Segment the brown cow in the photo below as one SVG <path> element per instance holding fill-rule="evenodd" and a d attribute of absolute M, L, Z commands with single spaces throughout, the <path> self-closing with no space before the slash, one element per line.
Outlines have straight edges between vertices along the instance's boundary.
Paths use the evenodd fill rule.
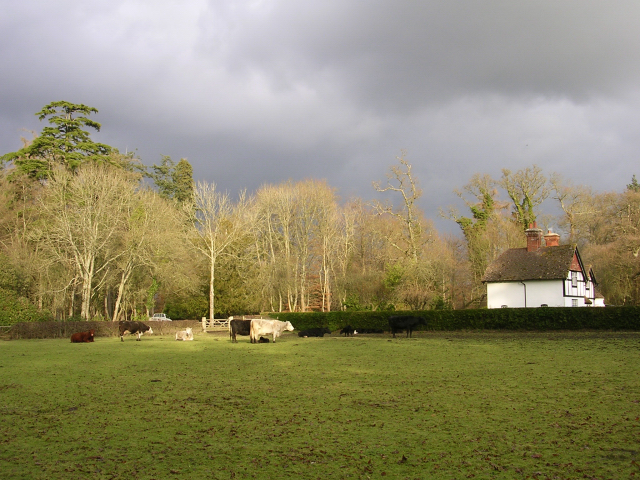
<path fill-rule="evenodd" d="M 74 343 L 85 343 L 94 342 L 94 330 L 90 330 L 85 332 L 80 332 L 74 333 L 71 337 L 71 342 Z"/>

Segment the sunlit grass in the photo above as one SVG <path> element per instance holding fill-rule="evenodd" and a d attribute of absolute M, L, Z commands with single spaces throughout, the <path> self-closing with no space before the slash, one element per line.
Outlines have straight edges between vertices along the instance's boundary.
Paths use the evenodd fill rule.
<path fill-rule="evenodd" d="M 249 345 L 248 337 L 240 337 L 238 344 L 231 344 L 226 333 L 197 335 L 194 342 L 176 342 L 168 337 L 143 337 L 142 341 L 99 338 L 92 344 L 72 344 L 67 340 L 25 340 L 0 342 L 0 478 L 50 479 L 283 478 L 626 478 L 640 474 L 640 333 L 419 333 L 416 339 L 392 338 L 388 335 L 302 339 L 292 333 L 272 344 Z"/>

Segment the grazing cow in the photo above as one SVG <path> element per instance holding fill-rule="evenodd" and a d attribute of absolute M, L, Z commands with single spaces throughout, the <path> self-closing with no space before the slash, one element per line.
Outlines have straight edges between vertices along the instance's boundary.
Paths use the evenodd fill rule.
<path fill-rule="evenodd" d="M 419 325 L 426 325 L 427 323 L 426 319 L 422 317 L 407 315 L 400 315 L 398 316 L 393 316 L 389 317 L 389 326 L 394 338 L 396 333 L 405 330 L 407 331 L 407 337 L 410 338 L 415 327 Z"/>
<path fill-rule="evenodd" d="M 380 329 L 365 328 L 361 328 L 360 332 L 358 333 L 365 334 L 380 334 L 384 333 L 384 330 Z"/>
<path fill-rule="evenodd" d="M 130 321 L 119 321 L 119 332 L 122 342 L 124 334 L 137 334 L 137 341 L 140 341 L 140 337 L 145 333 L 153 334 L 153 330 L 147 325 L 142 322 Z"/>
<path fill-rule="evenodd" d="M 331 334 L 331 332 L 328 328 L 324 327 L 326 328 L 314 328 L 301 331 L 298 334 L 299 337 L 322 337 L 326 334 Z"/>
<path fill-rule="evenodd" d="M 87 343 L 94 342 L 94 330 L 88 330 L 90 331 L 74 333 L 71 337 L 71 343 Z"/>
<path fill-rule="evenodd" d="M 231 319 L 229 322 L 229 332 L 231 341 L 237 343 L 236 335 L 250 335 L 251 320 L 247 320 Z"/>
<path fill-rule="evenodd" d="M 258 343 L 270 343 L 270 340 L 266 337 L 261 336 L 258 341 Z"/>
<path fill-rule="evenodd" d="M 263 334 L 267 335 L 271 334 L 273 338 L 273 342 L 275 343 L 277 337 L 281 336 L 282 332 L 286 330 L 291 332 L 295 329 L 290 322 L 284 322 L 277 320 L 254 319 L 251 320 L 250 333 L 250 339 L 251 343 L 259 343 L 259 337 Z"/>
<path fill-rule="evenodd" d="M 192 328 L 188 326 L 185 330 L 176 332 L 175 339 L 179 341 L 193 341 L 193 337 Z"/>
<path fill-rule="evenodd" d="M 342 334 L 346 336 L 352 336 L 358 333 L 352 326 L 348 325 L 341 329 L 340 334 Z"/>

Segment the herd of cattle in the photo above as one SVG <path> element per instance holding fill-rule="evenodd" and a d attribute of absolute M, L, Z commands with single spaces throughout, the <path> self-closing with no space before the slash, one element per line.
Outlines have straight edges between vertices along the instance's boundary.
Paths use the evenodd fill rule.
<path fill-rule="evenodd" d="M 250 336 L 250 343 L 256 343 L 269 342 L 269 339 L 260 335 L 272 334 L 274 344 L 277 338 L 281 335 L 284 330 L 293 331 L 294 329 L 290 322 L 284 322 L 276 320 L 246 320 L 232 319 L 229 323 L 229 334 L 232 342 L 237 342 L 237 335 Z M 413 331 L 419 325 L 426 325 L 426 319 L 423 317 L 407 315 L 399 315 L 389 317 L 389 329 L 395 339 L 395 334 L 403 331 L 407 331 L 407 337 L 411 337 Z M 327 327 L 322 328 L 314 328 L 303 330 L 297 333 L 299 337 L 322 337 L 326 334 L 333 333 Z M 373 329 L 363 328 L 359 332 L 351 326 L 347 325 L 340 330 L 340 334 L 346 336 L 352 336 L 359 333 L 374 333 L 379 334 L 384 333 L 383 329 Z"/>
<path fill-rule="evenodd" d="M 292 323 L 276 320 L 256 319 L 248 320 L 230 319 L 229 324 L 229 333 L 231 341 L 237 343 L 237 335 L 250 336 L 250 343 L 270 343 L 268 335 L 271 335 L 274 344 L 284 331 L 294 331 Z M 411 337 L 414 329 L 420 325 L 426 325 L 426 319 L 423 317 L 407 315 L 397 315 L 389 317 L 389 329 L 395 339 L 395 334 L 406 330 L 407 337 Z M 122 342 L 126 334 L 137 335 L 138 342 L 144 333 L 153 334 L 152 328 L 142 322 L 130 321 L 119 321 L 119 334 Z M 326 334 L 331 334 L 330 330 L 325 327 L 302 330 L 298 333 L 298 337 L 322 337 Z M 359 332 L 349 324 L 340 330 L 340 335 L 351 336 L 361 333 L 385 333 L 382 329 L 363 329 Z M 71 337 L 71 343 L 94 342 L 94 329 L 86 332 L 74 333 Z M 175 339 L 179 341 L 193 341 L 193 333 L 191 327 L 176 333 Z"/>

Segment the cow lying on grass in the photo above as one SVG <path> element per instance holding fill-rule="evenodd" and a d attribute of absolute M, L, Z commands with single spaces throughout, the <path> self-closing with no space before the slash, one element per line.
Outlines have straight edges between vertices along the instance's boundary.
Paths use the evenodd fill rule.
<path fill-rule="evenodd" d="M 122 342 L 124 334 L 137 334 L 137 341 L 140 341 L 140 337 L 145 333 L 153 334 L 153 330 L 147 325 L 142 322 L 130 321 L 119 321 L 119 332 Z"/>
<path fill-rule="evenodd" d="M 71 337 L 71 343 L 87 343 L 94 342 L 94 330 L 90 330 L 85 332 L 80 332 L 74 333 Z"/>
<path fill-rule="evenodd" d="M 275 343 L 277 337 L 281 336 L 282 332 L 286 330 L 293 332 L 294 328 L 290 322 L 284 322 L 277 320 L 253 319 L 255 320 L 251 320 L 250 333 L 250 339 L 251 343 L 258 343 L 261 335 L 272 335 L 273 341 Z"/>
<path fill-rule="evenodd" d="M 380 329 L 364 328 L 360 328 L 362 329 L 358 332 L 361 334 L 380 334 L 384 333 L 384 330 Z"/>
<path fill-rule="evenodd" d="M 176 332 L 175 339 L 178 341 L 193 341 L 193 337 L 192 328 L 188 326 L 185 330 Z"/>
<path fill-rule="evenodd" d="M 326 328 L 313 328 L 305 330 L 300 331 L 298 334 L 299 337 L 322 337 L 326 334 L 331 334 L 331 332 L 328 328 L 324 327 Z"/>
<path fill-rule="evenodd" d="M 270 340 L 266 337 L 261 336 L 258 341 L 258 343 L 270 343 Z"/>
<path fill-rule="evenodd" d="M 425 318 L 416 316 L 404 315 L 397 316 L 393 316 L 389 317 L 389 324 L 391 332 L 394 338 L 396 333 L 401 331 L 406 330 L 408 339 L 410 338 L 414 329 L 419 325 L 426 325 L 427 323 Z"/>

